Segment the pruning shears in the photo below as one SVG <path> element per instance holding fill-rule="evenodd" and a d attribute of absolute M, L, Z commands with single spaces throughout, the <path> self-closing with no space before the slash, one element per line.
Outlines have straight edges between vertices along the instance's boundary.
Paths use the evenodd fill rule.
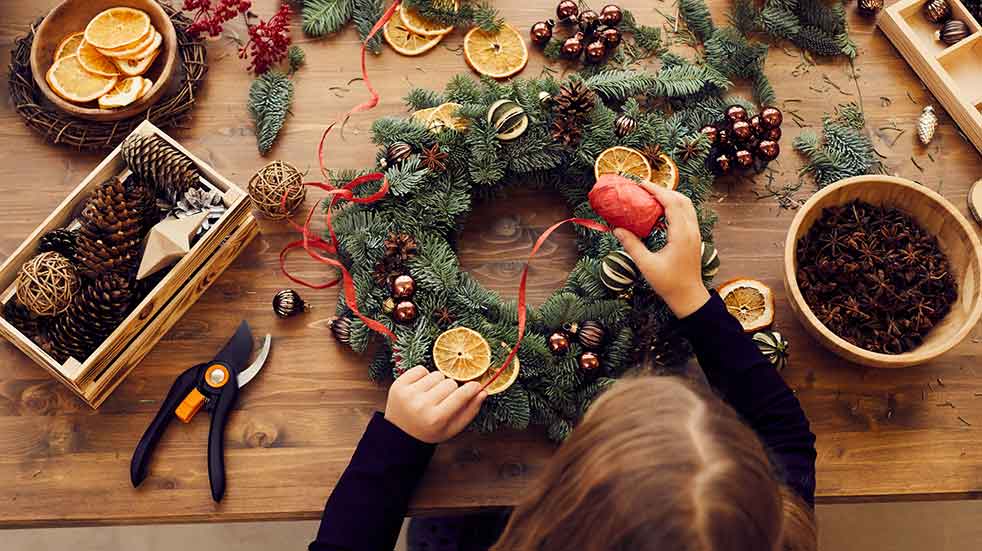
<path fill-rule="evenodd" d="M 162 435 L 175 417 L 187 424 L 203 408 L 211 414 L 208 442 L 208 470 L 212 496 L 215 502 L 220 502 L 225 492 L 224 433 L 230 412 L 234 408 L 240 389 L 253 380 L 264 366 L 270 350 L 271 336 L 266 335 L 261 349 L 254 362 L 247 366 L 253 347 L 253 334 L 247 322 L 243 321 L 235 333 L 213 360 L 191 367 L 177 377 L 157 414 L 136 446 L 131 462 L 130 474 L 133 487 L 139 486 L 147 476 L 151 457 Z"/>

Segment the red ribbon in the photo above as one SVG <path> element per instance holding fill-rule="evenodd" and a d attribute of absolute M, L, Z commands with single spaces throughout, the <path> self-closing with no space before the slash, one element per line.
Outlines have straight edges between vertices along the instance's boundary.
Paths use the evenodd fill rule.
<path fill-rule="evenodd" d="M 490 380 L 482 386 L 482 391 L 490 385 L 504 372 L 505 367 L 511 363 L 519 349 L 525 333 L 527 315 L 526 310 L 526 292 L 528 271 L 532 260 L 540 248 L 554 231 L 564 224 L 570 222 L 586 228 L 604 232 L 611 231 L 609 227 L 592 219 L 580 218 L 569 218 L 556 223 L 541 234 L 535 243 L 530 253 L 520 279 L 519 294 L 517 304 L 518 328 L 517 340 L 509 355 Z"/>

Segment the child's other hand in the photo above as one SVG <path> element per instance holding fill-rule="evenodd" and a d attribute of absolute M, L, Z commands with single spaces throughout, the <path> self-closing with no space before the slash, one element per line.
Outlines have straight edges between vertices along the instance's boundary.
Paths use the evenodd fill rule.
<path fill-rule="evenodd" d="M 645 278 L 654 290 L 660 295 L 677 317 L 683 318 L 693 313 L 709 300 L 709 294 L 702 281 L 701 252 L 701 238 L 696 211 L 690 199 L 680 193 L 646 182 L 640 184 L 663 205 L 668 224 L 668 244 L 656 253 L 651 252 L 637 236 L 625 229 L 615 229 L 614 234 L 637 265 Z"/>
<path fill-rule="evenodd" d="M 384 417 L 408 434 L 423 442 L 434 444 L 448 440 L 459 433 L 474 419 L 487 395 L 479 383 L 471 381 L 461 386 L 438 371 L 430 372 L 423 366 L 415 366 L 394 381 L 389 392 Z"/>

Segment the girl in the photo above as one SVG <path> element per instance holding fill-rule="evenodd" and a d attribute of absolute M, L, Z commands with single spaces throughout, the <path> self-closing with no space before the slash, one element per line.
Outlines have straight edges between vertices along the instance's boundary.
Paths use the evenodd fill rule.
<path fill-rule="evenodd" d="M 668 244 L 657 253 L 650 252 L 636 236 L 620 228 L 614 232 L 650 284 L 678 318 L 716 395 L 677 378 L 651 377 L 621 380 L 597 399 L 531 491 L 515 509 L 493 551 L 651 550 L 666 551 L 813 550 L 817 548 L 813 512 L 815 481 L 815 437 L 796 397 L 728 312 L 719 296 L 706 290 L 701 280 L 700 237 L 695 210 L 687 197 L 655 185 L 643 184 L 665 207 L 668 224 Z M 345 550 L 387 551 L 393 549 L 414 488 L 422 476 L 437 444 L 456 435 L 474 418 L 486 396 L 474 381 L 463 385 L 418 366 L 398 378 L 391 387 L 384 416 L 377 412 L 327 503 L 316 540 L 309 546 L 310 551 Z"/>

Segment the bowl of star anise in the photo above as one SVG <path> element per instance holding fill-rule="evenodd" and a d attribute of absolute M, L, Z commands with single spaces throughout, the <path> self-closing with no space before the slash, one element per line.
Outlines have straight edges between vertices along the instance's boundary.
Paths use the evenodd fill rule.
<path fill-rule="evenodd" d="M 811 197 L 796 215 L 788 232 L 785 249 L 785 287 L 793 311 L 809 333 L 828 349 L 849 361 L 867 366 L 889 368 L 911 366 L 927 362 L 949 351 L 969 334 L 982 316 L 982 243 L 965 217 L 940 194 L 904 178 L 878 175 L 849 178 L 826 187 Z"/>

